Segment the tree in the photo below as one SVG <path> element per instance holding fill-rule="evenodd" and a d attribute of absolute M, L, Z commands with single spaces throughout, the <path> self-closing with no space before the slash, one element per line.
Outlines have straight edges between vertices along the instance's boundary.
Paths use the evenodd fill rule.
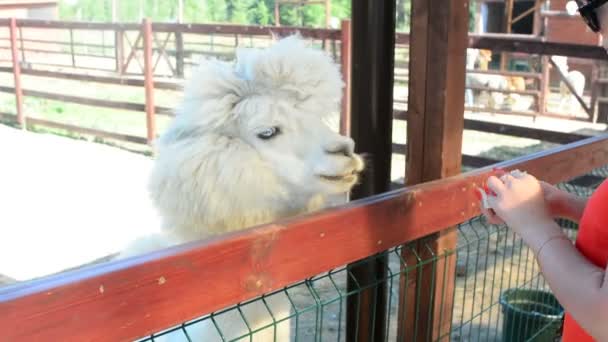
<path fill-rule="evenodd" d="M 244 24 L 250 23 L 248 16 L 249 10 L 253 5 L 250 0 L 226 0 L 226 5 L 227 17 L 228 21 L 235 23 Z"/>
<path fill-rule="evenodd" d="M 270 18 L 270 12 L 265 2 L 263 1 L 258 1 L 255 6 L 251 12 L 252 13 L 251 18 L 251 22 L 261 25 L 269 25 L 271 21 Z"/>

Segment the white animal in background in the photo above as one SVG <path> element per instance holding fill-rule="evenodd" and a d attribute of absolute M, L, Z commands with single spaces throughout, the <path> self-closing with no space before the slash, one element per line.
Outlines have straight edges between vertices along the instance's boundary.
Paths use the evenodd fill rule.
<path fill-rule="evenodd" d="M 362 158 L 354 153 L 354 140 L 331 131 L 325 120 L 339 112 L 343 84 L 338 66 L 322 51 L 308 47 L 300 37 L 294 36 L 280 40 L 266 50 L 248 49 L 238 50 L 235 64 L 211 60 L 203 61 L 185 87 L 184 98 L 173 122 L 158 142 L 158 152 L 150 183 L 151 195 L 163 219 L 163 234 L 137 240 L 120 256 L 125 257 L 193 240 L 197 240 L 312 211 L 328 206 L 330 198 L 344 197 L 357 182 L 364 165 Z M 288 320 L 273 328 L 273 320 L 263 303 L 256 302 L 242 308 L 251 329 L 267 328 L 253 335 L 253 342 L 289 341 L 290 325 Z M 247 335 L 249 331 L 238 312 L 232 311 L 214 318 L 227 340 Z M 212 342 L 222 340 L 210 319 L 187 328 L 189 336 L 196 341 Z M 291 306 L 285 295 L 267 299 L 275 320 L 290 315 Z M 166 336 L 170 341 L 187 340 L 182 332 Z M 250 341 L 248 335 L 242 341 Z"/>
<path fill-rule="evenodd" d="M 486 90 L 479 90 L 467 89 L 466 94 L 466 103 L 470 106 L 476 105 L 481 107 L 490 109 L 495 108 L 499 108 L 503 105 L 505 98 L 504 94 L 500 92 L 490 92 Z M 470 87 L 484 87 L 499 90 L 506 90 L 508 87 L 508 82 L 506 78 L 500 75 L 473 73 L 466 73 L 466 85 Z M 467 49 L 467 69 L 472 71 L 477 63 L 480 71 L 488 71 L 488 65 L 491 60 L 491 51 L 474 49 Z"/>
<path fill-rule="evenodd" d="M 498 91 L 479 90 L 467 89 L 465 93 L 465 100 L 468 106 L 476 105 L 483 108 L 494 109 L 506 109 L 518 111 L 523 111 L 529 109 L 533 103 L 533 99 L 529 96 L 521 96 L 520 94 L 499 92 L 500 90 L 507 91 L 526 91 L 526 81 L 523 77 L 517 76 L 508 76 L 493 74 L 467 73 L 466 78 L 466 85 L 476 87 L 487 87 Z M 476 63 L 481 71 L 489 71 L 489 64 L 492 60 L 492 51 L 481 49 L 467 49 L 467 70 L 473 70 Z"/>
<path fill-rule="evenodd" d="M 582 98 L 586 82 L 586 77 L 581 72 L 576 70 L 570 71 L 568 63 L 568 57 L 562 56 L 551 56 L 552 59 L 570 83 L 578 96 Z M 573 93 L 569 89 L 564 81 L 560 79 L 560 95 L 561 99 L 559 108 L 563 111 L 569 111 L 580 110 L 581 108 L 580 104 Z"/>

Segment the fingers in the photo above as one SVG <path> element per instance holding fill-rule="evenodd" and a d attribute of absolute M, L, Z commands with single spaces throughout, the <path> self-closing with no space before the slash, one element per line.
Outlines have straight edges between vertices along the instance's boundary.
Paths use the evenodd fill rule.
<path fill-rule="evenodd" d="M 512 170 L 510 174 L 515 178 L 521 179 L 522 178 L 526 177 L 528 174 L 524 171 L 516 170 Z"/>
<path fill-rule="evenodd" d="M 511 175 L 510 174 L 506 174 L 502 176 L 501 175 L 500 180 L 508 187 L 510 187 L 512 183 L 515 178 Z"/>
<path fill-rule="evenodd" d="M 496 225 L 504 224 L 504 222 L 492 209 L 488 209 L 482 208 L 481 212 L 485 218 L 486 222 Z"/>
<path fill-rule="evenodd" d="M 498 195 L 504 191 L 506 190 L 506 185 L 501 180 L 494 176 L 490 176 L 487 181 L 487 185 L 489 189 Z"/>
<path fill-rule="evenodd" d="M 482 214 L 485 218 L 487 223 L 497 225 L 504 224 L 504 222 L 495 212 L 491 207 L 489 203 L 489 199 L 495 197 L 488 194 L 482 189 L 477 189 L 475 193 L 482 204 L 480 208 Z"/>

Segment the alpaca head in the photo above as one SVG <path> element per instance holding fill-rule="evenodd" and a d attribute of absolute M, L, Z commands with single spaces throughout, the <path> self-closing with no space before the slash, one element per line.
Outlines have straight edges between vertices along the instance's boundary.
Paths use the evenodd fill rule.
<path fill-rule="evenodd" d="M 358 174 L 363 170 L 363 161 L 354 151 L 354 142 L 349 138 L 333 132 L 325 121 L 329 116 L 338 114 L 342 83 L 337 65 L 323 52 L 306 46 L 299 37 L 293 36 L 279 41 L 269 48 L 263 50 L 247 49 L 238 51 L 236 64 L 214 61 L 204 61 L 195 72 L 185 88 L 184 98 L 174 122 L 160 140 L 158 146 L 158 157 L 152 179 L 151 190 L 163 216 L 172 218 L 173 223 L 182 221 L 214 226 L 220 221 L 230 225 L 254 224 L 288 214 L 305 211 L 311 202 L 325 196 L 346 193 L 357 183 Z"/>

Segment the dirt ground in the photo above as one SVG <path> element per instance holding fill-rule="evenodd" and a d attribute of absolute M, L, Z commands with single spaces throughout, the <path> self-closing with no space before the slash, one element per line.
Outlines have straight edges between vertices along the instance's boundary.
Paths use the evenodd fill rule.
<path fill-rule="evenodd" d="M 42 276 L 87 263 L 117 251 L 129 240 L 138 234 L 158 229 L 158 219 L 148 199 L 146 188 L 147 175 L 152 161 L 145 156 L 128 152 L 104 145 L 47 134 L 26 132 L 0 124 L 0 249 L 0 282 L 22 281 Z"/>

